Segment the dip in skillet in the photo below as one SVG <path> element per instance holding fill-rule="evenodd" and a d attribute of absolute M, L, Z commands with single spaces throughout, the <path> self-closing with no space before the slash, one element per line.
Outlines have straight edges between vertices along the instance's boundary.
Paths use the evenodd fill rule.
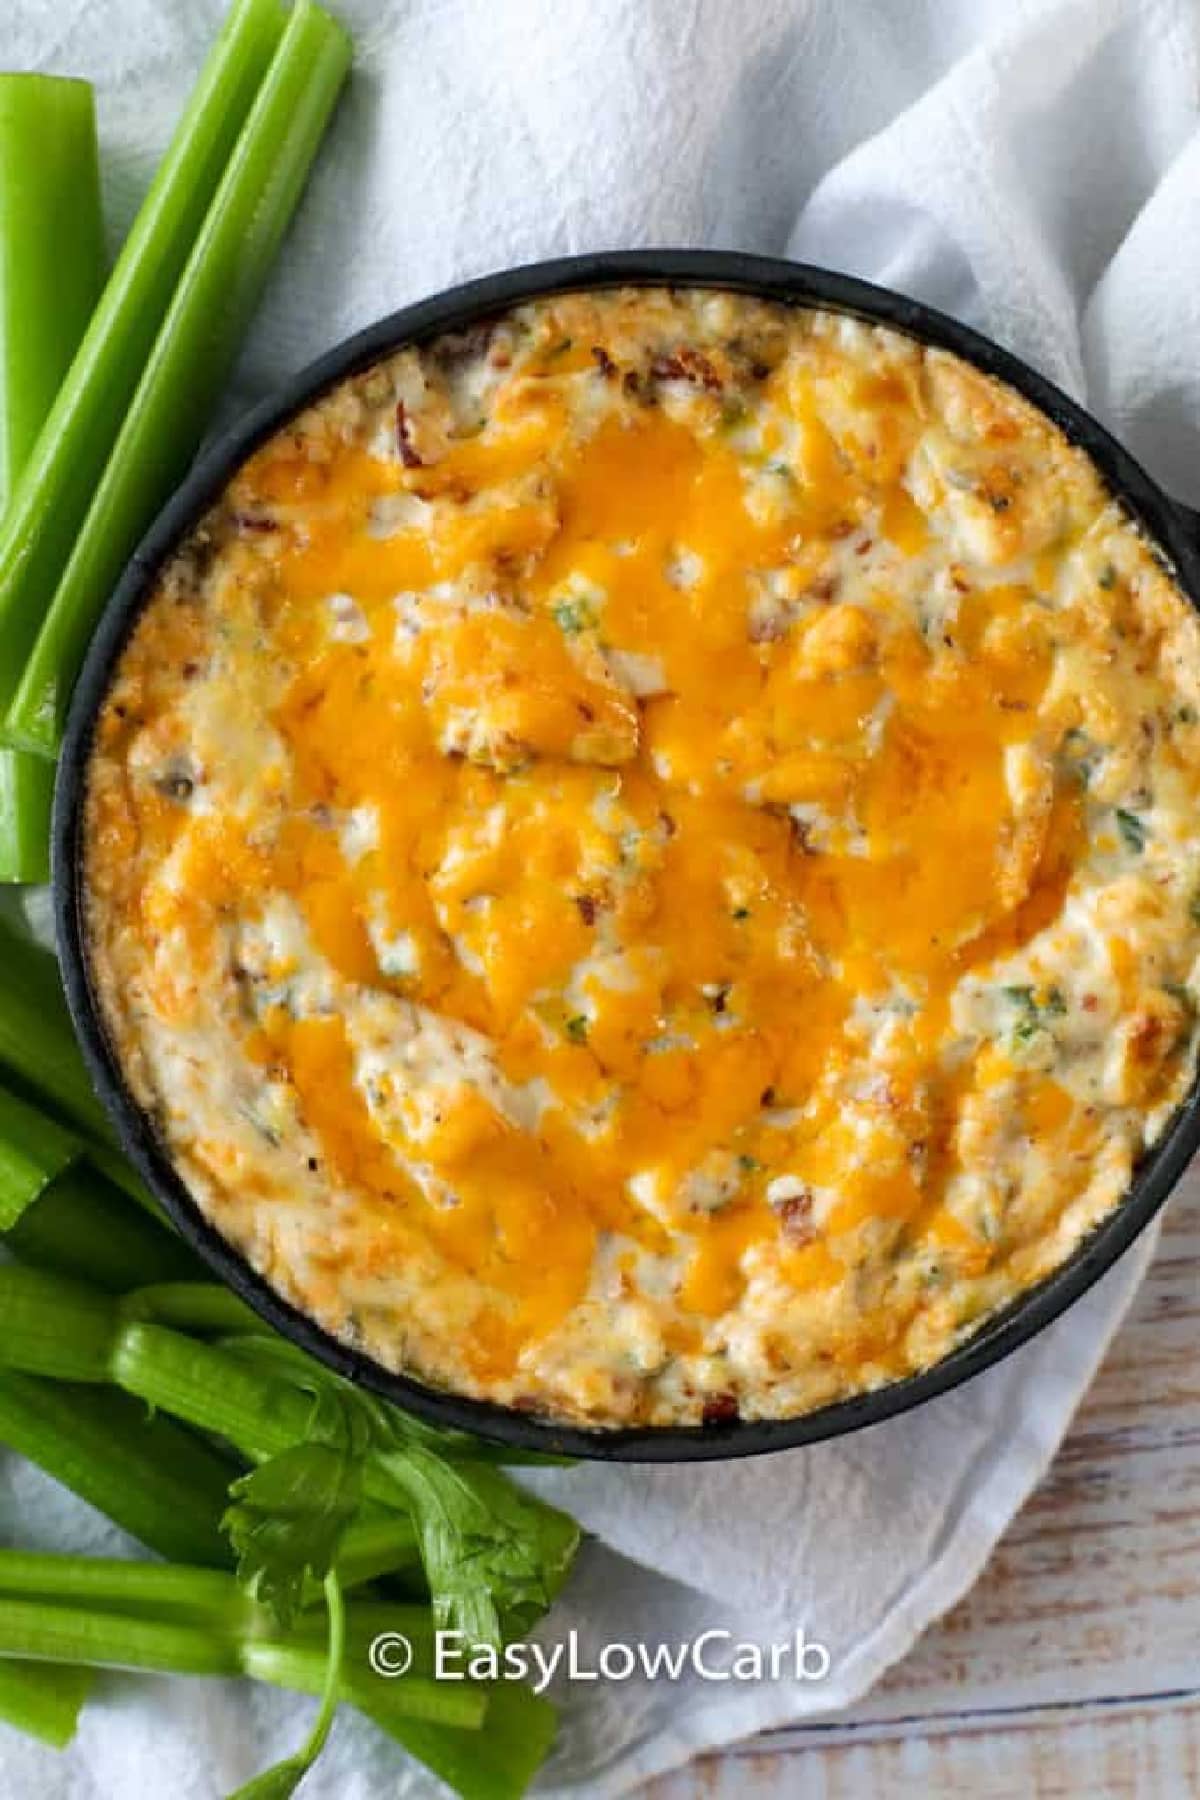
<path fill-rule="evenodd" d="M 568 296 L 523 306 L 484 329 L 405 350 L 337 388 L 254 455 L 166 569 L 121 658 L 92 747 L 86 815 L 90 953 L 107 1026 L 124 1071 L 204 1213 L 290 1301 L 382 1364 L 461 1393 L 599 1427 L 789 1416 L 925 1367 L 1063 1259 L 1118 1200 L 1194 1074 L 1200 902 L 1200 632 L 1187 604 L 1084 457 L 1023 400 L 954 357 L 851 319 L 712 292 L 651 290 Z"/>

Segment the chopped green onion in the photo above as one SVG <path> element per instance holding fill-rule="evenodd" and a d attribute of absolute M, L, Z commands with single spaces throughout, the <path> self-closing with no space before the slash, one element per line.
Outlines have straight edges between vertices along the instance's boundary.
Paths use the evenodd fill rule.
<path fill-rule="evenodd" d="M 105 258 L 93 96 L 86 82 L 40 74 L 1 74 L 0 79 L 0 513 L 2 517 L 72 359 L 103 284 Z M 0 750 L 0 882 L 44 882 L 49 879 L 49 841 L 53 772 L 40 757 L 8 748 Z"/>
<path fill-rule="evenodd" d="M 276 0 L 236 0 L 128 237 L 12 498 L 0 534 L 0 704 L 7 705 L 109 458 L 117 432 L 148 361 L 161 324 L 282 31 L 284 18 Z M 55 232 L 56 251 L 69 233 Z"/>
<path fill-rule="evenodd" d="M 53 755 L 60 743 L 66 705 L 93 627 L 118 575 L 152 516 L 186 468 L 204 429 L 213 397 L 226 377 L 302 189 L 349 66 L 351 45 L 343 30 L 312 0 L 298 0 L 210 207 L 104 470 L 7 715 L 5 736 L 17 746 Z M 9 612 L 0 585 L 0 647 Z"/>
<path fill-rule="evenodd" d="M 80 1154 L 83 1144 L 76 1134 L 0 1086 L 0 1232 L 9 1233 L 29 1208 Z"/>
<path fill-rule="evenodd" d="M 1118 807 L 1115 811 L 1116 821 L 1121 838 L 1126 848 L 1137 855 L 1144 851 L 1147 839 L 1147 828 L 1143 819 L 1130 810 Z"/>

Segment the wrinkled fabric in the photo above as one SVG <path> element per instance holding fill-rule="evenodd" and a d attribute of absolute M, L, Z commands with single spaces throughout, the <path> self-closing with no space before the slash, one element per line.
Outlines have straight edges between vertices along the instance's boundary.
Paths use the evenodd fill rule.
<path fill-rule="evenodd" d="M 1088 403 L 1174 493 L 1200 503 L 1200 12 L 1184 0 L 610 0 L 341 0 L 358 45 L 356 73 L 222 410 L 226 419 L 350 331 L 424 293 L 493 268 L 593 248 L 666 244 L 734 247 L 822 263 L 905 289 L 992 334 Z M 540 1636 L 549 1644 L 576 1627 L 585 1661 L 607 1641 L 673 1642 L 713 1628 L 769 1645 L 801 1625 L 832 1654 L 827 1681 L 559 1683 L 564 1728 L 543 1785 L 560 1796 L 614 1795 L 708 1747 L 853 1703 L 967 1587 L 1050 1459 L 1151 1254 L 1146 1240 L 1072 1313 L 1001 1367 L 919 1412 L 834 1444 L 729 1466 L 552 1470 L 525 1477 L 572 1509 L 593 1534 L 571 1588 Z M 124 1800 L 148 1786 L 177 1800 L 214 1800 L 301 1738 L 310 1704 L 231 1683 L 105 1677 L 73 1747 L 60 1757 L 0 1727 L 0 1794 L 56 1800 Z M 108 212 L 115 239 L 128 224 L 222 11 L 221 0 L 8 0 L 2 32 L 5 64 L 88 75 L 97 84 Z M 316 1800 L 431 1794 L 436 1787 L 375 1730 L 345 1713 L 305 1794 Z M 119 1535 L 24 1466 L 0 1461 L 0 1517 L 7 1542 L 111 1550 Z"/>

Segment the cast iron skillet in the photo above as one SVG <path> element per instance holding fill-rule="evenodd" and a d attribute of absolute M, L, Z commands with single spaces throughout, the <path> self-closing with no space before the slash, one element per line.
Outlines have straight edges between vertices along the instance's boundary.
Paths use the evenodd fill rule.
<path fill-rule="evenodd" d="M 805 1445 L 881 1422 L 958 1385 L 1000 1360 L 1049 1324 L 1105 1273 L 1157 1213 L 1200 1143 L 1200 1081 L 1136 1172 L 1129 1194 L 1059 1269 L 989 1320 L 958 1348 L 927 1371 L 790 1420 L 599 1431 L 550 1423 L 494 1404 L 458 1397 L 394 1373 L 338 1342 L 279 1296 L 200 1214 L 149 1119 L 130 1095 L 102 1022 L 88 966 L 81 902 L 81 828 L 84 776 L 95 721 L 116 661 L 161 565 L 219 495 L 237 466 L 264 440 L 331 386 L 405 344 L 463 328 L 523 301 L 564 291 L 631 285 L 711 286 L 775 300 L 830 308 L 879 322 L 957 355 L 1019 391 L 1090 455 L 1113 491 L 1163 552 L 1187 595 L 1200 608 L 1200 516 L 1170 500 L 1122 447 L 1089 415 L 1021 360 L 965 326 L 909 298 L 827 270 L 735 253 L 655 250 L 595 254 L 538 264 L 476 280 L 401 310 L 357 335 L 313 364 L 203 455 L 135 553 L 108 605 L 74 692 L 57 782 L 53 834 L 53 874 L 58 944 L 70 1008 L 90 1074 L 126 1152 L 186 1239 L 229 1286 L 283 1334 L 338 1372 L 436 1424 L 472 1432 L 510 1446 L 584 1458 L 655 1462 L 716 1460 Z"/>

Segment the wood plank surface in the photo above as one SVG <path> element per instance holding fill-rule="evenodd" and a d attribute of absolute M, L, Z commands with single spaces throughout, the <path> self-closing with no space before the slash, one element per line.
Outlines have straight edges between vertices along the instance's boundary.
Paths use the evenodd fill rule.
<path fill-rule="evenodd" d="M 828 1723 L 770 1735 L 649 1786 L 646 1800 L 764 1800 L 778 1794 L 813 1800 L 886 1800 L 963 1795 L 979 1800 L 1182 1800 L 1200 1795 L 1200 1171 L 1194 1171 L 1168 1208 L 1159 1253 L 1132 1311 L 1047 1477 L 1007 1532 L 979 1584 L 862 1703 Z"/>

